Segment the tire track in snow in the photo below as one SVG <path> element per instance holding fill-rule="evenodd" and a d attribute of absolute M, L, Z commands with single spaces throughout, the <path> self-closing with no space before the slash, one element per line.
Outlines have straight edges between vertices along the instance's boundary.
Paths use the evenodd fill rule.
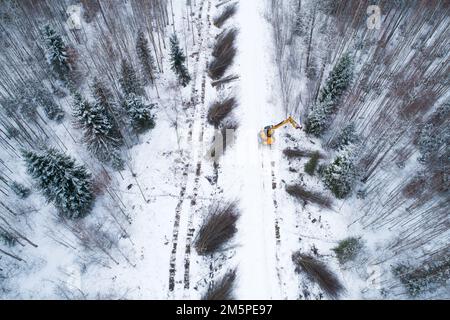
<path fill-rule="evenodd" d="M 194 216 L 198 216 L 200 209 L 197 205 L 197 197 L 199 192 L 201 172 L 202 168 L 203 148 L 203 141 L 206 117 L 205 102 L 206 78 L 206 70 L 203 75 L 202 81 L 201 104 L 201 110 L 200 115 L 201 125 L 199 137 L 199 141 L 200 145 L 197 151 L 198 152 L 197 156 L 196 175 L 194 181 L 193 194 L 192 194 L 190 206 L 191 208 L 188 219 L 188 222 L 184 262 L 184 289 L 189 291 L 190 285 L 190 259 L 193 236 L 196 229 L 193 226 L 193 222 Z M 206 59 L 205 71 L 208 65 L 208 59 Z M 208 5 L 210 6 L 210 2 Z"/>
<path fill-rule="evenodd" d="M 190 259 L 192 247 L 192 243 L 195 230 L 193 223 L 194 217 L 198 215 L 200 209 L 197 205 L 197 198 L 199 191 L 202 166 L 203 152 L 203 144 L 206 121 L 205 94 L 206 96 L 206 80 L 209 61 L 208 57 L 209 51 L 202 47 L 202 51 L 205 55 L 205 66 L 202 75 L 200 105 L 200 112 L 199 116 L 196 120 L 200 123 L 199 137 L 197 151 L 197 159 L 196 170 L 190 205 L 190 209 L 188 217 L 188 222 L 186 236 L 186 240 L 184 260 L 184 275 L 183 279 L 185 292 L 189 290 L 190 286 L 190 266 L 191 264 Z M 208 0 L 206 14 L 207 26 L 205 36 L 209 36 L 211 24 L 210 15 L 211 5 L 211 1 Z M 200 51 L 198 56 L 200 58 Z"/>
<path fill-rule="evenodd" d="M 172 236 L 172 246 L 169 264 L 169 295 L 174 292 L 175 286 L 176 266 L 179 235 L 179 230 L 183 204 L 185 199 L 189 173 L 192 164 L 190 152 L 189 154 L 188 161 L 184 168 L 182 175 L 183 175 L 182 187 L 180 188 L 179 199 L 175 209 L 175 215 Z M 204 4 L 205 0 L 202 0 L 199 6 L 199 10 L 198 21 L 199 19 L 198 33 L 197 54 L 192 75 L 191 99 L 190 106 L 192 108 L 191 117 L 189 121 L 189 130 L 187 135 L 188 147 L 191 145 L 193 134 L 193 126 L 197 109 L 197 90 L 196 88 L 198 71 L 200 59 L 200 54 L 204 48 L 203 20 L 202 22 Z"/>
<path fill-rule="evenodd" d="M 282 280 L 282 266 L 280 257 L 281 255 L 281 240 L 280 217 L 278 207 L 277 192 L 278 180 L 275 173 L 276 167 L 276 162 L 273 158 L 273 152 L 277 152 L 279 150 L 274 150 L 270 147 L 262 145 L 261 147 L 262 151 L 261 156 L 261 167 L 264 174 L 262 182 L 263 186 L 264 196 L 270 197 L 272 207 L 268 209 L 273 211 L 273 226 L 275 246 L 275 251 L 274 253 L 276 261 L 276 265 L 275 266 L 279 289 L 281 294 L 284 299 L 287 299 L 287 295 L 284 284 Z M 270 148 L 266 154 L 264 148 Z M 270 172 L 270 176 L 265 176 Z M 267 163 L 265 164 L 266 159 L 268 159 Z M 270 155 L 266 156 L 268 152 Z"/>
<path fill-rule="evenodd" d="M 281 257 L 281 239 L 280 218 L 280 214 L 278 208 L 277 189 L 278 185 L 278 181 L 277 177 L 275 173 L 276 167 L 276 160 L 271 159 L 270 163 L 271 173 L 271 180 L 272 200 L 274 212 L 274 229 L 276 248 L 275 246 L 276 268 L 277 276 L 281 294 L 284 299 L 287 299 L 287 294 L 285 284 L 282 279 L 282 269 L 283 269 L 280 257 Z"/>

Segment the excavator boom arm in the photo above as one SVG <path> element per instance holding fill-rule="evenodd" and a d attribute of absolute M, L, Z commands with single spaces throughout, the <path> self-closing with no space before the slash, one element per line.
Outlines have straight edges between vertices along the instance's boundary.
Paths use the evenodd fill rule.
<path fill-rule="evenodd" d="M 279 123 L 275 125 L 271 125 L 264 127 L 264 128 L 259 134 L 259 136 L 263 144 L 265 144 L 269 145 L 273 144 L 274 140 L 273 133 L 274 135 L 275 130 L 289 123 L 296 129 L 300 129 L 301 127 L 290 115 L 288 118 Z"/>
<path fill-rule="evenodd" d="M 295 129 L 300 128 L 300 127 L 296 121 L 290 116 L 288 118 L 281 122 L 273 126 L 272 127 L 273 130 L 277 129 L 287 124 L 288 123 L 290 123 Z"/>

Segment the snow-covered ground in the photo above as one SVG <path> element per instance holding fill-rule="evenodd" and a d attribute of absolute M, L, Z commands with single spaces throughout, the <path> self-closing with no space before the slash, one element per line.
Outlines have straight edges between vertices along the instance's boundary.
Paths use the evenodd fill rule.
<path fill-rule="evenodd" d="M 381 298 L 382 277 L 389 266 L 382 266 L 373 256 L 395 237 L 395 230 L 381 229 L 377 232 L 360 224 L 358 211 L 364 208 L 364 201 L 355 197 L 345 200 L 336 200 L 317 176 L 309 176 L 303 171 L 307 158 L 289 159 L 283 156 L 283 149 L 290 148 L 320 151 L 328 162 L 332 154 L 322 146 L 322 141 L 288 125 L 276 132 L 274 146 L 262 146 L 256 136 L 264 126 L 277 123 L 287 117 L 279 82 L 273 31 L 270 21 L 270 0 L 239 0 L 236 14 L 219 29 L 211 21 L 228 4 L 218 0 L 193 0 L 191 19 L 193 30 L 187 24 L 187 7 L 184 0 L 172 0 L 169 6 L 171 25 L 166 26 L 168 34 L 175 30 L 182 40 L 182 47 L 187 50 L 188 66 L 193 81 L 185 88 L 178 86 L 170 67 L 168 45 L 162 61 L 164 72 L 157 77 L 158 89 L 146 87 L 147 95 L 156 102 L 157 127 L 140 136 L 138 143 L 126 151 L 127 168 L 119 173 L 108 170 L 109 178 L 101 177 L 105 172 L 86 151 L 79 132 L 67 124 L 54 125 L 56 137 L 52 141 L 73 156 L 86 165 L 98 179 L 111 180 L 98 197 L 92 214 L 74 225 L 60 220 L 53 205 L 47 204 L 38 192 L 33 192 L 26 206 L 14 208 L 25 213 L 13 218 L 30 240 L 10 250 L 23 261 L 0 254 L 0 271 L 7 265 L 8 274 L 1 286 L 0 298 L 65 299 L 200 299 L 211 284 L 228 270 L 236 268 L 237 272 L 234 297 L 238 299 L 328 299 L 322 289 L 303 273 L 296 272 L 291 255 L 297 251 L 314 256 L 326 264 L 345 288 L 340 299 Z M 237 224 L 237 234 L 224 251 L 212 256 L 199 256 L 193 246 L 196 234 L 207 216 L 209 207 L 235 200 L 240 214 Z M 216 100 L 235 94 L 239 104 L 230 117 L 240 125 L 235 133 L 235 140 L 215 166 L 206 152 L 213 146 L 214 128 L 207 121 L 208 107 Z M 207 71 L 213 46 L 219 33 L 228 28 L 237 28 L 236 57 L 226 74 L 236 74 L 240 79 L 213 88 Z M 351 265 L 340 266 L 332 249 L 341 239 L 364 235 L 365 250 Z M 333 199 L 331 209 L 295 199 L 286 192 L 286 185 L 298 184 Z M 21 164 L 15 172 L 16 179 L 32 184 Z M 10 151 L 5 158 L 8 164 L 17 161 Z M 63 98 L 60 102 L 69 114 L 70 102 Z M 71 227 L 87 233 L 82 240 Z M 302 82 L 298 89 L 305 93 L 307 84 Z M 87 27 L 86 37 L 93 36 Z"/>

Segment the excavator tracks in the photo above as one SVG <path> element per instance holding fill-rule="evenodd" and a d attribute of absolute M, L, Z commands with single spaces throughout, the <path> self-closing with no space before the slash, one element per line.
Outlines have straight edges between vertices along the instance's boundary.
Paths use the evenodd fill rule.
<path fill-rule="evenodd" d="M 177 282 L 176 280 L 177 268 L 177 258 L 179 245 L 181 220 L 184 213 L 183 209 L 185 201 L 189 196 L 191 197 L 190 208 L 195 205 L 198 192 L 198 187 L 201 170 L 201 157 L 199 157 L 195 171 L 194 185 L 192 194 L 187 192 L 189 184 L 190 172 L 192 168 L 194 154 L 189 149 L 194 147 L 193 134 L 196 121 L 201 121 L 200 128 L 200 145 L 203 138 L 203 131 L 205 119 L 205 112 L 204 108 L 207 62 L 202 72 L 201 92 L 200 103 L 198 101 L 197 90 L 197 82 L 200 63 L 201 53 L 207 51 L 205 43 L 209 35 L 210 21 L 210 11 L 211 5 L 210 1 L 201 0 L 198 7 L 199 13 L 196 17 L 196 24 L 198 32 L 198 37 L 196 47 L 197 56 L 194 62 L 191 84 L 191 93 L 190 106 L 191 110 L 190 117 L 188 121 L 187 146 L 187 154 L 188 160 L 183 169 L 183 180 L 180 188 L 179 199 L 175 208 L 175 215 L 172 234 L 170 258 L 169 261 L 169 274 L 168 297 L 173 296 Z M 189 277 L 190 259 L 192 240 L 194 232 L 193 223 L 193 213 L 189 213 L 186 232 L 186 246 L 184 252 L 184 268 L 183 281 L 185 289 L 189 289 L 190 283 Z M 201 146 L 197 152 L 201 156 Z M 205 2 L 207 2 L 207 6 L 205 8 Z M 203 19 L 207 20 L 206 24 Z"/>

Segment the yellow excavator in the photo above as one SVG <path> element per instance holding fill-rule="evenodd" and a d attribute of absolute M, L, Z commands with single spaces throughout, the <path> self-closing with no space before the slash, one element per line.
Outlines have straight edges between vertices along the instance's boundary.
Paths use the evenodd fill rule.
<path fill-rule="evenodd" d="M 265 127 L 260 131 L 259 136 L 260 142 L 265 145 L 272 145 L 275 141 L 274 136 L 275 130 L 289 123 L 290 124 L 296 129 L 302 129 L 302 126 L 297 123 L 290 115 L 288 118 L 279 123 L 275 125 L 270 125 Z"/>

